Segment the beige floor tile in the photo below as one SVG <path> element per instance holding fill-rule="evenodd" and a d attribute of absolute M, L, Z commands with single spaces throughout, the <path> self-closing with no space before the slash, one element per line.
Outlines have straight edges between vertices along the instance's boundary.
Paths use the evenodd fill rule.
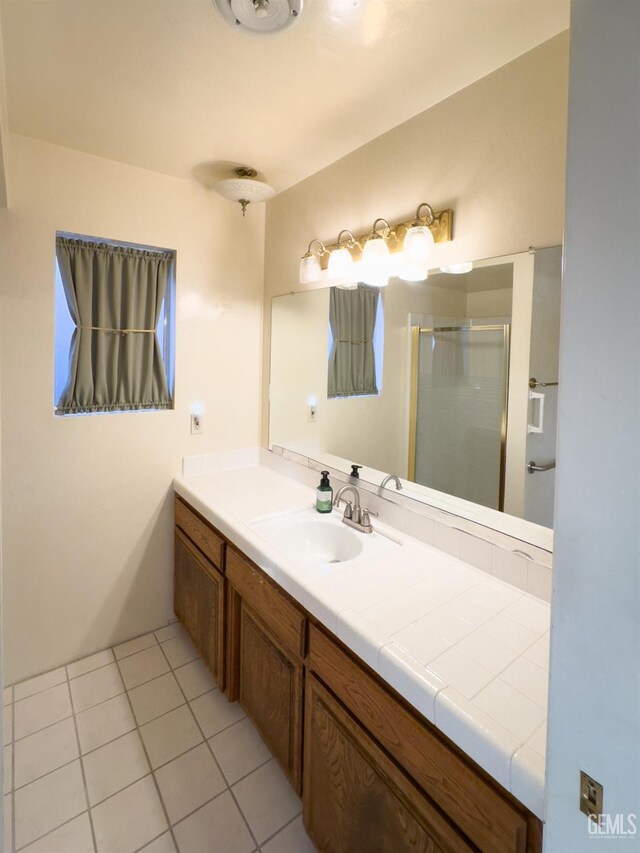
<path fill-rule="evenodd" d="M 13 827 L 12 804 L 12 794 L 4 795 L 3 802 L 3 847 L 4 853 L 8 853 L 13 850 Z"/>
<path fill-rule="evenodd" d="M 261 843 L 272 836 L 301 812 L 301 801 L 273 759 L 233 786 L 234 795 L 258 842 Z"/>
<path fill-rule="evenodd" d="M 113 663 L 78 677 L 71 680 L 70 684 L 74 707 L 76 714 L 124 692 L 124 686 L 118 670 L 117 664 Z"/>
<path fill-rule="evenodd" d="M 141 727 L 140 731 L 152 766 L 155 769 L 192 748 L 202 741 L 202 736 L 187 704 Z"/>
<path fill-rule="evenodd" d="M 155 775 L 172 825 L 223 791 L 226 787 L 225 781 L 207 745 L 204 743 L 160 768 Z"/>
<path fill-rule="evenodd" d="M 282 830 L 268 842 L 261 847 L 262 853 L 315 853 L 316 849 L 308 835 L 303 824 L 302 816 L 300 816 Z"/>
<path fill-rule="evenodd" d="M 246 716 L 238 703 L 230 703 L 225 696 L 217 689 L 194 699 L 190 705 L 206 737 L 211 737 Z"/>
<path fill-rule="evenodd" d="M 158 642 L 163 642 L 177 636 L 187 636 L 182 625 L 178 622 L 174 622 L 154 632 Z"/>
<path fill-rule="evenodd" d="M 19 701 L 54 686 L 61 684 L 67 680 L 65 669 L 66 668 L 62 667 L 35 677 L 14 686 L 14 701 Z"/>
<path fill-rule="evenodd" d="M 169 831 L 161 836 L 141 849 L 138 853 L 177 853 L 175 844 Z"/>
<path fill-rule="evenodd" d="M 107 649 L 67 665 L 67 671 L 70 679 L 72 679 L 98 669 L 114 662 L 114 657 L 111 649 Z"/>
<path fill-rule="evenodd" d="M 68 685 L 66 682 L 13 704 L 15 721 L 14 732 L 16 739 L 24 737 L 70 716 L 72 712 Z"/>
<path fill-rule="evenodd" d="M 232 853 L 248 853 L 255 849 L 255 843 L 238 808 L 229 792 L 224 793 L 175 826 L 174 830 L 180 853 Z"/>
<path fill-rule="evenodd" d="M 176 668 L 198 658 L 198 653 L 190 639 L 185 635 L 180 634 L 162 643 L 162 648 L 172 668 Z"/>
<path fill-rule="evenodd" d="M 81 749 L 83 754 L 97 748 L 114 739 L 134 729 L 136 724 L 126 695 L 122 694 L 104 702 L 76 715 L 76 720 Z"/>
<path fill-rule="evenodd" d="M 10 793 L 13 787 L 13 745 L 8 745 L 3 748 L 3 794 Z"/>
<path fill-rule="evenodd" d="M 138 725 L 142 725 L 185 703 L 184 696 L 173 674 L 170 672 L 129 691 L 129 696 Z"/>
<path fill-rule="evenodd" d="M 94 848 L 88 812 L 85 812 L 22 850 L 21 853 L 93 853 Z"/>
<path fill-rule="evenodd" d="M 14 746 L 15 774 L 15 787 L 19 788 L 50 772 L 78 758 L 79 754 L 73 718 L 69 718 L 16 742 Z"/>
<path fill-rule="evenodd" d="M 270 759 L 271 753 L 254 726 L 247 718 L 238 722 L 211 738 L 210 744 L 229 785 L 232 785 Z"/>
<path fill-rule="evenodd" d="M 133 731 L 83 757 L 83 762 L 90 805 L 93 806 L 111 796 L 151 772 L 138 732 Z"/>
<path fill-rule="evenodd" d="M 3 744 L 11 743 L 13 739 L 13 725 L 14 705 L 11 704 L 3 707 Z"/>
<path fill-rule="evenodd" d="M 159 646 L 157 645 L 120 660 L 119 665 L 126 688 L 130 690 L 167 672 L 170 668 Z"/>
<path fill-rule="evenodd" d="M 133 639 L 113 647 L 115 658 L 119 660 L 123 658 L 144 650 L 157 644 L 155 636 L 152 632 Z"/>
<path fill-rule="evenodd" d="M 79 760 L 67 765 L 31 783 L 15 792 L 15 843 L 17 848 L 21 848 L 56 828 L 86 810 L 87 805 Z"/>
<path fill-rule="evenodd" d="M 174 673 L 188 701 L 193 699 L 213 689 L 217 686 L 210 671 L 201 659 L 196 659 L 176 669 Z"/>
<path fill-rule="evenodd" d="M 98 853 L 127 853 L 138 849 L 163 833 L 168 827 L 153 778 L 148 776 L 91 809 Z"/>

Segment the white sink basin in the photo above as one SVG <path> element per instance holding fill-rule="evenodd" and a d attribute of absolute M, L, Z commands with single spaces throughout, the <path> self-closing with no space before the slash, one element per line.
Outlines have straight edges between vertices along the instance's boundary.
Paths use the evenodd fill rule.
<path fill-rule="evenodd" d="M 312 509 L 308 509 L 257 521 L 252 525 L 255 532 L 276 548 L 295 561 L 318 564 L 325 564 L 346 562 L 362 557 L 373 557 L 390 549 L 401 547 L 398 543 L 376 532 L 368 534 L 361 533 L 343 524 L 341 514 L 333 512 L 329 514 L 321 514 Z"/>

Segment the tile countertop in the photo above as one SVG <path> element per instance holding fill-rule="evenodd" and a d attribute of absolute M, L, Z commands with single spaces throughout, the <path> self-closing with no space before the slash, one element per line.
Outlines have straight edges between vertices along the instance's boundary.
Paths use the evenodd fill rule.
<path fill-rule="evenodd" d="M 260 537 L 251 526 L 257 520 L 313 506 L 316 492 L 261 465 L 176 478 L 174 489 L 419 711 L 537 816 L 543 819 L 549 638 L 549 604 L 375 520 L 374 528 L 400 542 L 403 548 L 372 558 L 320 566 L 296 564 Z"/>

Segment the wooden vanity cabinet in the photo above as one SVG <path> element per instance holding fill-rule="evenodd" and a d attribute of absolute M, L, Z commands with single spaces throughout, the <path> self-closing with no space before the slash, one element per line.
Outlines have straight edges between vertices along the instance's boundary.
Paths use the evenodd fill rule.
<path fill-rule="evenodd" d="M 309 834 L 322 851 L 346 851 L 323 823 L 338 819 L 331 810 L 360 808 L 360 813 L 353 816 L 354 826 L 342 826 L 348 837 L 355 837 L 356 825 L 367 834 L 367 818 L 383 836 L 390 832 L 398 846 L 387 848 L 376 834 L 370 844 L 350 849 L 374 850 L 449 851 L 480 850 L 489 853 L 538 853 L 541 849 L 541 824 L 530 812 L 497 784 L 437 730 L 392 693 L 384 683 L 319 626 L 310 625 L 307 666 L 304 773 L 304 816 Z"/>
<path fill-rule="evenodd" d="M 220 689 L 224 689 L 225 671 L 224 667 L 225 595 L 224 578 L 221 568 L 224 564 L 224 541 L 219 537 L 196 515 L 176 498 L 176 517 L 174 563 L 174 612 L 184 627 L 202 658 L 212 673 Z M 212 561 L 211 556 L 217 560 L 217 564 Z"/>
<path fill-rule="evenodd" d="M 238 700 L 259 731 L 286 774 L 297 793 L 301 793 L 302 761 L 302 709 L 306 621 L 304 613 L 262 572 L 230 546 L 227 557 L 228 601 L 228 696 L 231 701 Z"/>
<path fill-rule="evenodd" d="M 240 701 L 298 793 L 302 794 L 305 826 L 318 849 L 327 853 L 468 853 L 541 853 L 542 823 L 404 700 L 253 563 L 184 502 L 177 498 L 175 544 L 175 612 L 230 701 Z"/>
<path fill-rule="evenodd" d="M 305 740 L 304 757 L 304 822 L 310 836 L 320 851 L 335 853 L 353 853 L 357 851 L 375 851 L 379 853 L 468 853 L 475 850 L 444 816 L 421 792 L 315 676 L 309 674 L 306 685 Z"/>

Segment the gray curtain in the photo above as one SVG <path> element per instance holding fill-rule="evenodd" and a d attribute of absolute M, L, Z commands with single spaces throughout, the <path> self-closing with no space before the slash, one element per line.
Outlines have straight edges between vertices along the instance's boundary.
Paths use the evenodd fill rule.
<path fill-rule="evenodd" d="M 357 289 L 347 289 L 332 287 L 330 294 L 330 323 L 333 339 L 329 362 L 328 383 L 328 398 L 370 395 L 378 394 L 375 371 L 375 355 L 373 345 L 373 337 L 380 289 L 359 283 Z"/>
<path fill-rule="evenodd" d="M 70 348 L 69 380 L 56 408 L 59 414 L 99 412 L 153 408 L 170 408 L 172 404 L 158 338 L 155 331 L 172 270 L 173 253 L 155 252 L 61 237 L 56 239 L 56 253 L 69 311 L 76 326 Z"/>

